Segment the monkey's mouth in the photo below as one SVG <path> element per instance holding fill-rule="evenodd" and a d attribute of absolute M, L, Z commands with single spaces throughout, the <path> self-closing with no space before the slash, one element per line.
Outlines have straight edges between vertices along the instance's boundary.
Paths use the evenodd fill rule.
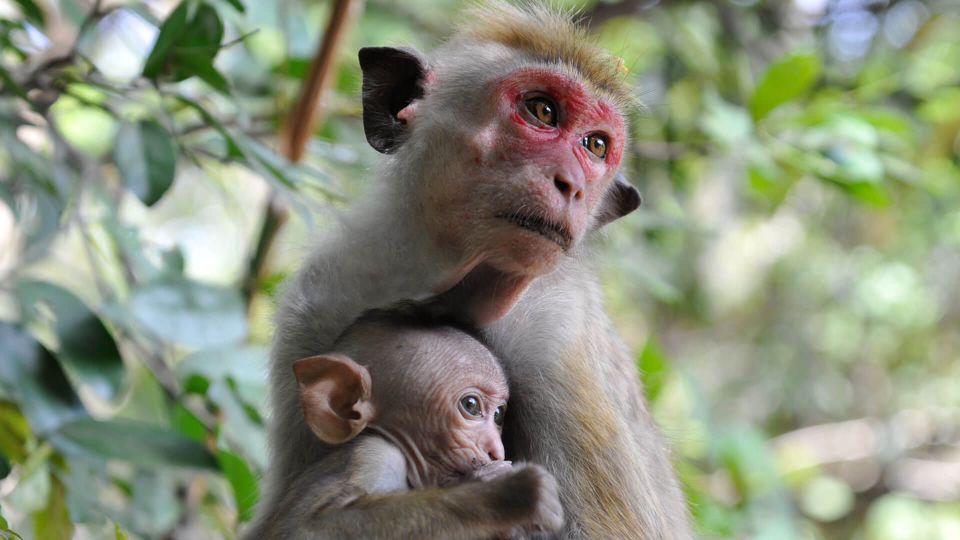
<path fill-rule="evenodd" d="M 500 214 L 495 217 L 503 219 L 519 227 L 535 233 L 555 243 L 564 250 L 568 250 L 572 243 L 573 237 L 566 227 L 561 223 L 548 220 L 541 216 L 530 214 L 513 213 Z"/>

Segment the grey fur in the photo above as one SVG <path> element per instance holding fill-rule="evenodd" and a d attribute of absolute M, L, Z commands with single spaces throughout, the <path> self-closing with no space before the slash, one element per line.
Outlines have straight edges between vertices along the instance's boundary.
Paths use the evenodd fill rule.
<path fill-rule="evenodd" d="M 401 300 L 422 300 L 435 294 L 467 254 L 454 253 L 430 239 L 417 187 L 427 175 L 441 175 L 458 156 L 456 141 L 477 127 L 463 124 L 463 117 L 483 117 L 483 82 L 531 62 L 521 54 L 499 45 L 465 45 L 450 42 L 428 60 L 440 85 L 426 93 L 406 140 L 385 163 L 380 185 L 343 218 L 340 227 L 326 235 L 289 285 L 280 306 L 271 362 L 272 418 L 270 432 L 271 462 L 257 516 L 244 538 L 261 538 L 275 519 L 304 519 L 286 512 L 290 502 L 310 497 L 315 466 L 332 450 L 316 440 L 303 421 L 291 365 L 298 359 L 327 351 L 339 334 L 366 309 L 387 307 Z M 536 280 L 506 317 L 484 331 L 489 345 L 503 363 L 511 384 L 508 449 L 519 459 L 541 464 L 557 478 L 568 521 L 562 538 L 585 538 L 583 515 L 604 513 L 587 478 L 582 478 L 584 467 L 593 465 L 618 479 L 616 488 L 639 527 L 633 538 L 689 539 L 690 534 L 684 500 L 669 462 L 668 450 L 652 421 L 641 394 L 638 374 L 631 358 L 603 310 L 600 292 L 593 274 L 581 260 L 582 248 L 572 250 L 557 270 Z M 615 416 L 617 429 L 608 444 L 586 456 L 572 453 L 573 436 L 585 426 L 575 415 L 578 403 L 572 400 L 579 382 L 571 377 L 570 366 L 588 367 L 583 371 L 606 395 L 597 396 Z M 304 524 L 283 524 L 285 532 Z M 504 196 L 490 190 L 490 199 Z"/>

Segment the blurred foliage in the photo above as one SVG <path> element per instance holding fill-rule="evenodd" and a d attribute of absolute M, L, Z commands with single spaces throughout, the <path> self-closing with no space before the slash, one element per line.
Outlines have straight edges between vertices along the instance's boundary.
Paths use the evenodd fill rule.
<path fill-rule="evenodd" d="M 609 227 L 598 248 L 610 311 L 639 360 L 652 408 L 673 445 L 698 529 L 704 537 L 909 539 L 960 538 L 960 159 L 960 5 L 949 0 L 637 1 L 560 1 L 581 10 L 603 45 L 623 57 L 646 107 L 633 118 L 631 171 L 647 202 L 639 212 Z M 297 94 L 330 7 L 328 2 L 219 0 L 124 2 L 0 0 L 0 518 L 0 538 L 229 538 L 252 511 L 266 455 L 264 436 L 265 361 L 274 291 L 335 206 L 363 191 L 377 158 L 365 145 L 359 119 L 357 47 L 401 43 L 430 49 L 444 36 L 460 2 L 371 0 L 350 32 L 321 126 L 304 162 L 293 166 L 273 150 L 282 117 Z M 250 269 L 266 206 L 274 196 L 294 210 L 263 277 Z"/>

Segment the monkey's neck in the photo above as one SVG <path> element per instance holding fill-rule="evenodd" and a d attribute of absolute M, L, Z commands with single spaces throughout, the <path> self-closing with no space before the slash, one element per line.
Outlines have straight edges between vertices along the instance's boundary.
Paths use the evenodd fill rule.
<path fill-rule="evenodd" d="M 379 192 L 365 198 L 356 207 L 342 218 L 340 230 L 328 236 L 327 244 L 317 251 L 315 256 L 320 268 L 325 268 L 321 290 L 331 291 L 334 297 L 344 298 L 352 305 L 380 306 L 406 299 L 418 300 L 430 296 L 453 274 L 460 263 L 432 240 L 411 202 L 390 197 L 390 193 Z"/>
<path fill-rule="evenodd" d="M 435 478 L 430 474 L 431 470 L 419 449 L 410 438 L 401 432 L 396 432 L 371 423 L 367 428 L 383 438 L 398 448 L 404 457 L 406 465 L 406 475 L 407 481 L 411 488 L 417 489 L 437 484 Z"/>
<path fill-rule="evenodd" d="M 473 324 L 482 326 L 500 319 L 510 311 L 534 279 L 530 276 L 512 276 L 502 272 L 486 264 L 480 263 L 451 288 L 437 297 L 437 302 Z"/>

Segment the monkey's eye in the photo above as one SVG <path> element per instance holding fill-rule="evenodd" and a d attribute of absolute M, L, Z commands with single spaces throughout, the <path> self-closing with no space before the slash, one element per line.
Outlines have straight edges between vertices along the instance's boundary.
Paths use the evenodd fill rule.
<path fill-rule="evenodd" d="M 506 409 L 505 405 L 501 405 L 495 409 L 493 418 L 494 424 L 501 427 L 503 426 L 505 410 Z"/>
<path fill-rule="evenodd" d="M 585 137 L 581 140 L 581 144 L 597 157 L 601 159 L 606 157 L 608 145 L 606 138 L 602 135 L 598 134 L 592 134 Z"/>
<path fill-rule="evenodd" d="M 553 127 L 557 126 L 557 109 L 554 103 L 548 99 L 543 97 L 534 97 L 524 101 L 524 107 L 535 122 L 548 126 Z"/>
<path fill-rule="evenodd" d="M 459 403 L 462 410 L 469 416 L 478 418 L 482 416 L 481 400 L 476 395 L 468 394 L 460 399 Z"/>

